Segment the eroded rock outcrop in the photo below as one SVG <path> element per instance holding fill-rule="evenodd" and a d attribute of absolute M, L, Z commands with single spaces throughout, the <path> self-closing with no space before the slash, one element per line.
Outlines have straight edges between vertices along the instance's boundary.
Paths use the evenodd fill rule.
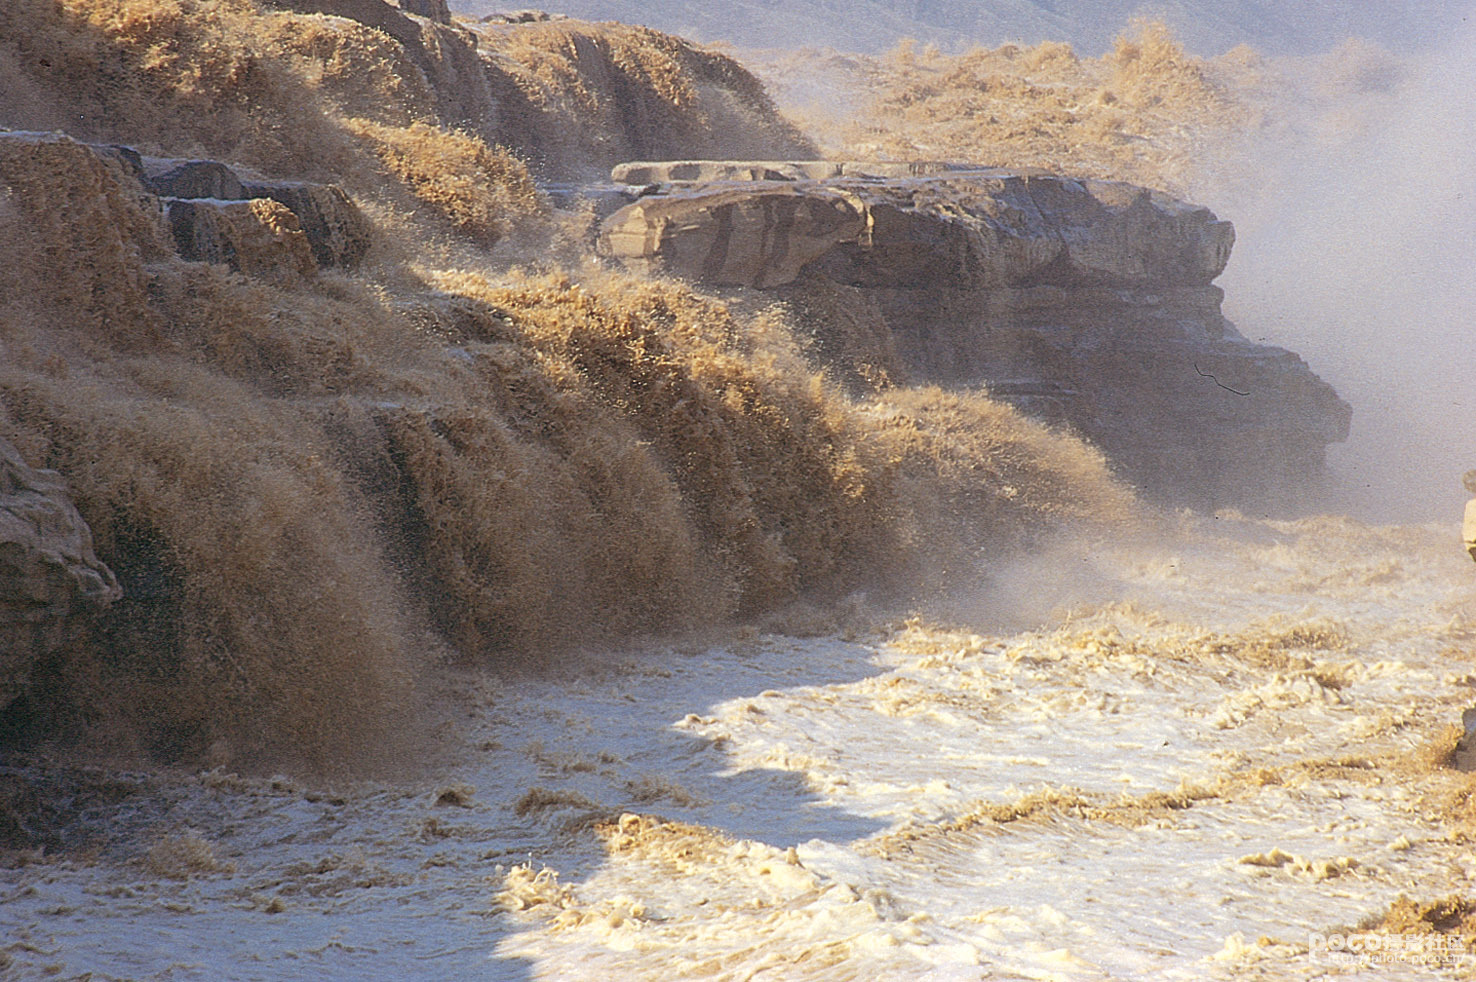
<path fill-rule="evenodd" d="M 723 285 L 778 286 L 793 280 L 804 266 L 824 255 L 823 272 L 838 282 L 868 287 L 991 288 L 1045 285 L 1077 286 L 1208 285 L 1225 267 L 1233 240 L 1233 227 L 1206 210 L 1127 184 L 992 170 L 937 169 L 918 175 L 896 173 L 903 165 L 683 162 L 663 168 L 645 165 L 617 168 L 617 177 L 678 181 L 670 189 L 644 197 L 605 221 L 601 237 L 607 252 L 628 264 Z M 792 254 L 797 242 L 815 254 L 798 262 Z"/>
<path fill-rule="evenodd" d="M 672 160 L 668 161 L 637 161 L 621 163 L 611 170 L 611 180 L 625 185 L 681 182 L 824 180 L 843 177 L 907 177 L 928 175 L 944 171 L 977 169 L 965 165 L 925 162 L 896 162 L 796 161 L 773 160 L 757 161 Z"/>
<path fill-rule="evenodd" d="M 309 274 L 312 263 L 319 267 L 352 267 L 360 261 L 371 244 L 370 224 L 347 194 L 337 185 L 266 179 L 241 173 L 222 162 L 211 160 L 137 157 L 135 175 L 147 191 L 163 200 L 180 255 L 191 260 L 228 263 L 242 272 L 259 273 L 272 262 Z M 305 265 L 297 238 L 303 237 L 310 255 Z M 124 146 L 106 149 L 125 157 L 132 152 Z M 260 203 L 248 206 L 244 202 L 269 200 L 281 207 L 274 208 Z"/>
<path fill-rule="evenodd" d="M 845 189 L 822 187 L 804 190 L 773 185 L 761 187 L 726 186 L 650 195 L 607 218 L 600 237 L 603 249 L 630 267 L 649 273 L 676 274 L 715 285 L 773 287 L 792 282 L 802 269 L 845 242 L 865 239 L 868 224 L 865 204 Z"/>
<path fill-rule="evenodd" d="M 321 267 L 354 267 L 373 244 L 370 223 L 350 197 L 336 185 L 264 179 L 218 161 L 144 157 L 127 146 L 83 144 L 61 134 L 0 132 L 0 179 L 28 182 L 38 167 L 95 172 L 106 194 L 131 193 L 144 207 L 133 211 L 159 227 L 161 242 L 170 241 L 182 259 L 225 264 L 248 275 L 272 280 L 311 275 Z M 153 237 L 134 232 L 134 240 L 152 242 Z"/>
<path fill-rule="evenodd" d="M 34 661 L 70 642 L 88 618 L 122 594 L 112 573 L 94 554 L 89 528 L 74 507 L 58 473 L 30 468 L 14 447 L 0 439 L 0 708 L 24 691 Z"/>
<path fill-rule="evenodd" d="M 347 19 L 382 33 L 398 44 L 411 63 L 421 72 L 435 100 L 438 113 L 445 122 L 489 135 L 496 127 L 500 114 L 472 33 L 452 22 L 444 0 L 406 0 L 397 6 L 382 0 L 268 0 L 271 6 L 304 14 L 320 14 Z"/>
<path fill-rule="evenodd" d="M 241 200 L 249 197 L 241 180 L 231 168 L 217 161 L 137 157 L 138 177 L 157 196 L 187 199 L 204 199 Z M 128 148 L 115 148 L 121 153 L 126 153 Z"/>
<path fill-rule="evenodd" d="M 858 310 L 877 364 L 859 365 L 853 339 L 829 345 L 841 375 L 986 388 L 1035 414 L 1068 425 L 1106 450 L 1121 473 L 1153 497 L 1204 505 L 1260 501 L 1268 491 L 1293 488 L 1320 469 L 1326 444 L 1346 438 L 1351 410 L 1295 353 L 1247 341 L 1220 312 L 1222 292 L 1211 283 L 1225 269 L 1234 239 L 1233 227 L 1207 210 L 1134 185 L 944 164 L 687 161 L 626 165 L 612 175 L 622 183 L 652 182 L 635 201 L 605 219 L 600 239 L 603 252 L 634 268 L 722 287 L 764 288 L 802 308 L 823 335 L 825 320 L 847 319 L 841 331 L 855 336 Z"/>
<path fill-rule="evenodd" d="M 322 267 L 353 267 L 364 257 L 372 243 L 371 225 L 352 199 L 338 185 L 293 181 L 245 180 L 243 184 L 244 197 L 251 199 L 270 199 L 290 210 L 299 222 L 315 261 Z"/>
<path fill-rule="evenodd" d="M 737 180 L 749 181 L 768 180 L 784 181 L 821 180 L 844 177 L 869 178 L 902 178 L 934 175 L 953 172 L 978 171 L 978 166 L 948 162 L 924 161 L 750 161 L 673 160 L 669 161 L 639 161 L 622 163 L 612 168 L 611 179 L 620 184 L 641 184 L 679 182 L 703 182 Z"/>
<path fill-rule="evenodd" d="M 168 219 L 181 255 L 192 260 L 226 264 L 247 275 L 270 280 L 287 280 L 316 273 L 318 267 L 306 235 L 293 211 L 271 199 L 226 200 L 209 199 L 171 199 L 166 202 Z"/>
<path fill-rule="evenodd" d="M 398 5 L 408 13 L 423 17 L 441 24 L 452 24 L 452 17 L 446 0 L 398 0 Z"/>

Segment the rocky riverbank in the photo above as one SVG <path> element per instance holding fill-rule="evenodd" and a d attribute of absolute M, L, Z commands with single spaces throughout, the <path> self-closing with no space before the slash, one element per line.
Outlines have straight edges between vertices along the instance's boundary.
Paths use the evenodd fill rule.
<path fill-rule="evenodd" d="M 1101 447 L 1125 477 L 1155 499 L 1210 507 L 1285 500 L 1319 472 L 1327 444 L 1346 438 L 1352 409 L 1292 351 L 1248 341 L 1221 313 L 1222 292 L 1212 283 L 1229 261 L 1235 231 L 1207 209 L 1129 184 L 948 164 L 688 161 L 621 165 L 611 175 L 618 182 L 644 184 L 639 197 L 603 220 L 602 252 L 643 273 L 678 276 L 711 287 L 761 289 L 805 312 L 834 371 L 855 382 L 928 383 L 986 390 L 1049 422 L 1063 424 Z"/>

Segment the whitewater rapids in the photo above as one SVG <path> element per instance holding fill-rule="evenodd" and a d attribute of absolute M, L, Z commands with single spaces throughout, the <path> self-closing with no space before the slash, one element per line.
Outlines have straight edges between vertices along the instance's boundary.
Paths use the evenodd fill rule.
<path fill-rule="evenodd" d="M 1476 704 L 1476 574 L 1450 527 L 1371 527 L 1336 517 L 1272 523 L 1225 515 L 1183 521 L 1174 544 L 1099 546 L 985 574 L 976 603 L 955 604 L 949 617 L 855 622 L 825 637 L 746 633 L 719 645 L 629 652 L 571 677 L 496 681 L 468 674 L 446 737 L 458 748 L 431 781 L 322 787 L 222 773 L 118 773 L 34 762 L 33 777 L 76 790 L 77 832 L 92 844 L 0 868 L 0 967 L 14 977 L 169 979 L 1041 979 L 1306 977 L 1335 970 L 1424 979 L 1471 972 L 1461 959 L 1329 967 L 1308 939 L 1356 930 L 1401 895 L 1428 899 L 1466 890 L 1476 859 L 1446 804 L 1468 778 L 1434 759 L 1465 707 Z"/>

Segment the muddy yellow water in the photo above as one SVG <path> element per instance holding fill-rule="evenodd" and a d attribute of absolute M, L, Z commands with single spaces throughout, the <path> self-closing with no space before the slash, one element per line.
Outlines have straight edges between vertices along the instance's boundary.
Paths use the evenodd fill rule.
<path fill-rule="evenodd" d="M 1476 571 L 1447 527 L 1372 527 L 1333 517 L 1274 523 L 1227 515 L 1179 521 L 1173 535 L 1152 543 L 1083 544 L 984 571 L 943 609 L 911 616 L 877 616 L 859 596 L 834 634 L 805 638 L 745 631 L 716 646 L 658 647 L 602 656 L 558 679 L 459 679 L 434 779 L 321 788 L 215 772 L 143 775 L 54 766 L 47 779 L 84 788 L 90 847 L 21 857 L 0 872 L 0 958 L 13 975 L 108 978 L 862 979 L 1460 977 L 1472 971 L 1460 936 L 1378 930 L 1374 925 L 1402 894 L 1418 901 L 1466 893 L 1476 860 L 1462 803 L 1470 778 L 1444 762 L 1463 709 L 1476 703 Z"/>

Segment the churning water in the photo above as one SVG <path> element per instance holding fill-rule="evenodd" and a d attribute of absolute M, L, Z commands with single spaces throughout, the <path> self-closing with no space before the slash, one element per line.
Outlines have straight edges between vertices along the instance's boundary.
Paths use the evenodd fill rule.
<path fill-rule="evenodd" d="M 1173 544 L 1095 545 L 985 577 L 976 614 L 954 612 L 947 628 L 919 617 L 880 624 L 857 611 L 851 628 L 831 636 L 741 635 L 709 648 L 642 650 L 568 677 L 494 682 L 469 675 L 444 726 L 455 748 L 432 781 L 318 788 L 215 771 L 145 776 L 56 768 L 51 783 L 74 786 L 97 845 L 0 871 L 0 915 L 11 972 L 100 978 L 875 979 L 1304 977 L 1334 969 L 1423 978 L 1469 971 L 1449 951 L 1425 965 L 1406 955 L 1376 963 L 1335 962 L 1323 938 L 1352 933 L 1401 895 L 1431 899 L 1463 889 L 1476 863 L 1449 802 L 1467 779 L 1432 751 L 1475 697 L 1476 575 L 1446 527 L 1371 527 L 1332 517 L 1275 524 L 1225 515 L 1182 522 Z M 1037 627 L 1000 633 L 1001 611 L 1039 611 Z"/>

